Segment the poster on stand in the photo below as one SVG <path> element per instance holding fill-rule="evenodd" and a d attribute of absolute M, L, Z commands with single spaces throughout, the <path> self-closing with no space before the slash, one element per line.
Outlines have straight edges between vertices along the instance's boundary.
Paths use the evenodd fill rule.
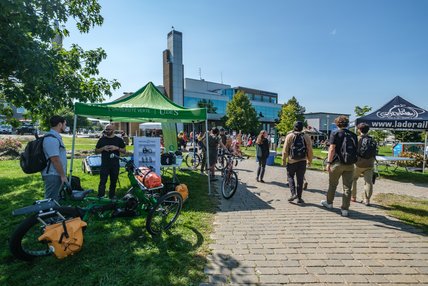
<path fill-rule="evenodd" d="M 161 150 L 160 145 L 160 137 L 134 137 L 134 162 L 137 167 L 141 167 L 144 166 L 153 168 L 154 172 L 160 175 L 160 154 Z"/>

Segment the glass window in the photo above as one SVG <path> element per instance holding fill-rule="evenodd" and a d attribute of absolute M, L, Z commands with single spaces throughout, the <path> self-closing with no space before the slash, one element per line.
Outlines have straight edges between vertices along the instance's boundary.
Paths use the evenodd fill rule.
<path fill-rule="evenodd" d="M 260 95 L 255 95 L 254 100 L 257 101 L 262 101 L 262 96 Z"/>
<path fill-rule="evenodd" d="M 25 111 L 25 108 L 21 107 L 20 108 L 16 108 L 16 113 L 21 114 L 25 113 L 26 109 Z"/>

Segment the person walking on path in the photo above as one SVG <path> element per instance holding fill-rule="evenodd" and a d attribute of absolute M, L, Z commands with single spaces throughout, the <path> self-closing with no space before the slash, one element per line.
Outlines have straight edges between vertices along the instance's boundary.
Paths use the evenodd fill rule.
<path fill-rule="evenodd" d="M 264 177 L 266 165 L 266 162 L 269 155 L 269 142 L 267 138 L 267 134 L 266 130 L 262 130 L 258 136 L 256 140 L 256 154 L 258 162 L 257 176 L 256 178 L 257 182 L 260 182 L 264 183 L 263 177 Z"/>
<path fill-rule="evenodd" d="M 45 188 L 45 199 L 50 198 L 60 201 L 60 189 L 63 184 L 68 182 L 66 175 L 67 162 L 66 149 L 61 136 L 60 133 L 67 132 L 66 119 L 63 117 L 55 115 L 51 117 L 49 122 L 51 127 L 50 131 L 45 136 L 43 143 L 43 150 L 47 159 L 48 157 L 48 163 L 45 169 L 43 169 L 41 173 Z"/>
<path fill-rule="evenodd" d="M 351 201 L 355 202 L 357 195 L 357 180 L 362 174 L 364 178 L 364 192 L 362 196 L 362 201 L 365 205 L 369 206 L 373 190 L 373 180 L 374 164 L 377 151 L 377 145 L 375 141 L 372 137 L 368 135 L 369 128 L 368 124 L 364 123 L 360 123 L 357 127 L 359 132 L 361 135 L 358 142 L 358 160 L 355 165 L 352 190 L 351 197 Z"/>
<path fill-rule="evenodd" d="M 298 203 L 304 203 L 302 197 L 304 176 L 306 171 L 306 165 L 311 165 L 313 157 L 313 151 L 310 137 L 302 132 L 303 128 L 303 122 L 298 121 L 295 122 L 293 131 L 286 136 L 282 154 L 282 162 L 284 166 L 286 166 L 289 186 L 291 194 L 288 200 L 291 202 L 298 198 Z"/>
<path fill-rule="evenodd" d="M 348 212 L 351 198 L 351 190 L 353 181 L 354 165 L 357 160 L 357 142 L 358 140 L 356 134 L 346 129 L 349 125 L 349 121 L 348 117 L 341 115 L 335 119 L 335 123 L 338 129 L 332 132 L 329 139 L 329 147 L 326 168 L 329 174 L 329 184 L 326 199 L 321 201 L 321 205 L 329 209 L 332 208 L 336 190 L 339 182 L 340 177 L 342 177 L 343 187 L 343 191 L 341 211 L 342 216 L 348 216 Z"/>
<path fill-rule="evenodd" d="M 110 176 L 109 198 L 114 200 L 115 196 L 116 184 L 118 179 L 119 173 L 119 159 L 110 157 L 111 154 L 119 155 L 126 152 L 125 145 L 124 141 L 119 137 L 114 135 L 114 125 L 109 124 L 105 126 L 104 134 L 98 141 L 96 145 L 95 152 L 97 154 L 101 153 L 100 181 L 98 191 L 98 197 L 104 197 L 108 176 Z"/>

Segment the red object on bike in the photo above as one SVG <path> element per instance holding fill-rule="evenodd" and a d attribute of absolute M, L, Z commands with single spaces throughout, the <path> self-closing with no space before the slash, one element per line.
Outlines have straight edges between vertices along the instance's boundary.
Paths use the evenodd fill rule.
<path fill-rule="evenodd" d="M 161 186 L 162 182 L 161 177 L 152 170 L 150 168 L 144 167 L 139 167 L 139 169 L 141 173 L 141 175 L 136 175 L 135 177 L 147 188 L 153 188 Z"/>

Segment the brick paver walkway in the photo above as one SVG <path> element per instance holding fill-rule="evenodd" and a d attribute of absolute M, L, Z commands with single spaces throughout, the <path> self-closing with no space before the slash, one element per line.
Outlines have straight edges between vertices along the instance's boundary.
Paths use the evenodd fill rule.
<path fill-rule="evenodd" d="M 305 205 L 291 204 L 287 202 L 289 191 L 285 184 L 285 169 L 278 167 L 268 167 L 265 184 L 256 182 L 255 175 L 256 165 L 253 158 L 240 163 L 238 170 L 240 184 L 236 195 L 228 201 L 221 198 L 218 212 L 215 219 L 214 243 L 210 245 L 212 252 L 205 270 L 208 275 L 208 282 L 202 285 L 268 285 L 295 284 L 328 285 L 332 284 L 391 285 L 400 284 L 413 285 L 428 284 L 428 238 L 421 231 L 385 215 L 385 211 L 376 206 L 367 207 L 359 203 L 351 203 L 350 217 L 346 218 L 340 216 L 341 193 L 338 193 L 332 210 L 323 209 L 318 203 L 324 198 L 327 185 L 327 174 L 309 170 L 306 175 L 309 182 L 308 190 L 304 192 Z M 418 196 L 424 196 L 424 189 L 428 194 L 428 188 L 417 187 Z M 380 191 L 385 183 L 378 181 L 375 186 L 375 193 Z"/>

